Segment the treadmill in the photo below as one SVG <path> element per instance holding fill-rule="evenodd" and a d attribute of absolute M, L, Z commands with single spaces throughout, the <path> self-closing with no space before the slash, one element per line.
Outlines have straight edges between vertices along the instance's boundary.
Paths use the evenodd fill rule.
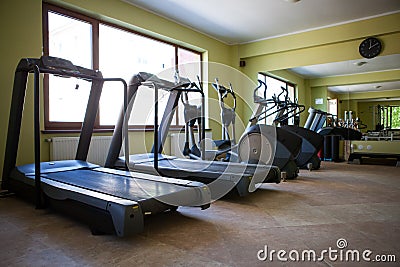
<path fill-rule="evenodd" d="M 98 111 L 99 101 L 104 82 L 120 82 L 124 84 L 125 100 L 127 87 L 126 82 L 122 79 L 109 79 L 103 78 L 101 72 L 76 66 L 64 59 L 44 56 L 40 58 L 25 58 L 20 60 L 15 72 L 14 83 L 8 129 L 2 181 L 2 188 L 35 202 L 37 208 L 49 207 L 59 210 L 82 220 L 88 224 L 94 234 L 99 233 L 113 233 L 119 236 L 127 236 L 141 232 L 144 228 L 144 216 L 175 209 L 179 206 L 195 206 L 204 209 L 209 207 L 210 199 L 210 192 L 207 186 L 199 182 L 176 179 L 104 168 L 86 161 L 96 115 Z M 84 120 L 82 126 L 78 147 L 75 160 L 71 160 L 48 162 L 40 162 L 40 147 L 39 84 L 40 74 L 51 74 L 63 77 L 72 77 L 82 79 L 92 83 Z M 24 103 L 28 77 L 28 73 L 34 73 L 34 135 L 35 163 L 16 167 L 16 162 Z"/>
<path fill-rule="evenodd" d="M 106 160 L 105 167 L 125 170 L 129 169 L 140 172 L 154 174 L 158 173 L 165 176 L 198 181 L 207 184 L 211 192 L 211 196 L 212 200 L 217 200 L 232 191 L 236 191 L 240 196 L 244 196 L 256 190 L 257 185 L 261 183 L 278 183 L 282 180 L 279 168 L 269 165 L 213 161 L 208 161 L 204 160 L 205 147 L 201 146 L 202 154 L 202 160 L 184 159 L 162 154 L 164 144 L 177 106 L 182 93 L 186 91 L 193 92 L 199 92 L 202 96 L 202 103 L 204 108 L 204 96 L 203 92 L 196 84 L 191 82 L 187 79 L 180 77 L 180 81 L 176 83 L 165 80 L 149 73 L 141 72 L 131 78 L 128 88 L 128 105 L 125 119 L 123 109 L 121 112 L 115 127 L 113 136 L 108 155 Z M 125 157 L 119 157 L 123 141 L 123 132 L 124 120 L 128 121 L 138 91 L 141 86 L 145 86 L 150 87 L 155 90 L 156 96 L 159 89 L 169 91 L 169 97 L 159 126 L 158 124 L 158 115 L 157 98 L 155 97 L 155 109 L 154 128 L 159 130 L 154 130 L 154 144 L 151 153 L 131 155 L 125 151 Z M 201 135 L 200 140 L 204 140 L 204 111 L 202 111 L 202 122 L 199 131 Z"/>

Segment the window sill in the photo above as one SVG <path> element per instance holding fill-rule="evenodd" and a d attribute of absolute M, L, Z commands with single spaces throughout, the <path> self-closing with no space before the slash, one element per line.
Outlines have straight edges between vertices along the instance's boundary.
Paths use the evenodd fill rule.
<path fill-rule="evenodd" d="M 79 129 L 49 129 L 45 130 L 42 130 L 41 133 L 44 134 L 64 134 L 79 133 L 82 131 Z M 129 129 L 129 132 L 143 132 L 143 131 L 147 132 L 151 132 L 153 131 L 153 127 L 149 128 L 133 128 Z M 113 133 L 114 129 L 94 129 L 93 133 Z M 184 132 L 184 131 L 183 127 L 171 127 L 169 132 L 180 132 L 180 131 Z M 211 131 L 211 129 L 206 129 L 206 131 Z"/>
<path fill-rule="evenodd" d="M 79 133 L 82 131 L 79 129 L 49 129 L 47 130 L 42 130 L 41 133 L 44 134 L 66 134 L 75 133 Z M 112 133 L 113 131 L 113 129 L 96 129 L 92 132 L 97 133 Z"/>

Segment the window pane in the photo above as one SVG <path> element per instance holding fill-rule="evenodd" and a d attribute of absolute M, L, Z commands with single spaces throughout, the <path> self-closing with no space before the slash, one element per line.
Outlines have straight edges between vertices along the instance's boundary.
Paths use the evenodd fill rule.
<path fill-rule="evenodd" d="M 49 121 L 54 122 L 82 122 L 84 118 L 85 113 L 91 84 L 85 81 L 74 79 L 69 79 L 57 77 L 50 75 L 49 80 Z"/>
<path fill-rule="evenodd" d="M 280 97 L 281 100 L 284 100 L 285 95 L 281 92 L 283 92 L 281 87 L 287 88 L 286 87 L 286 83 L 268 76 L 266 76 L 266 83 L 268 87 L 267 93 L 269 94 L 279 96 L 277 95 L 281 94 Z"/>
<path fill-rule="evenodd" d="M 295 88 L 293 85 L 273 77 L 260 73 L 258 75 L 258 79 L 266 83 L 267 87 L 267 89 L 265 93 L 267 99 L 271 99 L 274 95 L 275 96 L 277 97 L 280 93 L 280 100 L 284 100 L 285 94 L 281 92 L 283 92 L 282 87 L 287 88 L 288 92 L 288 96 L 290 100 L 294 102 L 295 100 Z M 269 124 L 271 125 L 275 119 L 276 113 L 274 113 L 274 114 L 270 116 L 263 120 L 262 119 L 262 123 Z M 258 90 L 258 95 L 264 97 L 264 88 L 260 88 L 262 89 Z M 288 122 L 289 124 L 293 124 L 294 122 L 294 117 L 290 118 Z M 273 112 L 275 110 L 270 110 L 269 114 Z M 269 106 L 272 107 L 272 104 Z"/>
<path fill-rule="evenodd" d="M 128 82 L 136 72 L 149 72 L 155 74 L 164 79 L 174 80 L 175 65 L 193 62 L 179 68 L 181 75 L 195 81 L 201 70 L 200 66 L 201 54 L 183 48 L 130 32 L 129 30 L 103 24 L 99 21 L 73 12 L 65 12 L 60 9 L 48 9 L 48 30 L 43 33 L 48 34 L 49 46 L 45 47 L 50 56 L 60 57 L 70 60 L 73 64 L 88 68 L 93 68 L 93 62 L 99 62 L 99 68 L 102 72 L 104 77 L 121 77 Z M 50 76 L 48 92 L 49 99 L 48 108 L 49 122 L 65 122 L 66 127 L 75 127 L 69 122 L 82 122 L 90 90 L 90 83 L 84 81 Z M 121 109 L 123 96 L 123 88 L 121 83 L 115 82 L 105 82 L 100 102 L 99 119 L 100 126 L 110 126 L 114 125 Z M 137 125 L 153 125 L 154 92 L 150 88 L 139 90 L 136 103 L 130 123 Z M 169 94 L 160 90 L 159 95 L 159 118 L 161 119 Z M 99 36 L 97 41 L 97 34 L 93 35 L 93 25 L 97 25 L 99 23 Z M 94 42 L 99 44 L 98 51 L 92 51 Z M 173 118 L 172 124 L 177 125 L 177 119 Z M 183 109 L 179 108 L 179 113 L 183 115 Z M 92 55 L 100 55 L 95 60 Z M 174 61 L 179 57 L 178 63 Z"/>
<path fill-rule="evenodd" d="M 201 78 L 201 54 L 193 52 L 182 48 L 178 48 L 178 62 L 179 74 L 183 77 L 188 78 L 192 81 L 197 82 L 197 76 Z M 189 93 L 188 95 L 189 103 L 193 105 L 201 105 L 201 95 L 198 93 Z M 178 124 L 180 125 L 184 125 L 184 119 L 183 110 L 184 110 L 182 102 L 180 100 L 178 107 L 178 119 L 179 117 Z M 174 118 L 173 122 L 177 121 Z"/>
<path fill-rule="evenodd" d="M 175 50 L 174 46 L 119 29 L 104 25 L 100 25 L 99 30 L 99 45 L 100 43 L 99 56 L 100 69 L 105 77 L 117 77 L 124 78 L 128 83 L 132 76 L 139 72 L 147 72 L 157 74 L 163 70 L 174 67 Z M 100 102 L 100 125 L 114 125 L 119 114 L 123 98 L 123 90 L 121 85 L 117 83 L 105 83 L 102 96 Z M 139 91 L 134 107 L 136 111 L 136 104 L 149 109 L 154 101 L 152 92 L 148 90 L 148 92 L 141 92 L 145 89 Z M 134 116 L 131 116 L 131 122 L 137 125 L 144 125 L 146 120 L 147 114 L 142 110 L 140 113 L 133 112 Z M 133 117 L 139 116 L 137 120 Z"/>
<path fill-rule="evenodd" d="M 50 12 L 48 13 L 49 41 L 49 55 L 67 59 L 71 61 L 76 65 L 88 68 L 92 68 L 92 57 L 91 24 Z M 90 90 L 90 83 L 73 79 L 67 79 L 49 75 L 49 120 L 53 122 L 82 122 L 85 114 L 87 102 Z M 76 86 L 78 82 L 79 86 Z"/>
<path fill-rule="evenodd" d="M 199 53 L 195 53 L 186 49 L 178 48 L 178 60 L 179 72 L 180 76 L 188 78 L 192 81 L 197 81 L 197 74 L 200 78 L 201 76 L 201 56 Z"/>
<path fill-rule="evenodd" d="M 271 99 L 274 94 L 274 91 L 272 90 L 272 86 L 270 86 L 266 80 L 267 78 L 267 76 L 262 74 L 258 74 L 258 79 L 262 81 L 267 84 L 267 88 L 266 91 L 264 86 L 263 86 L 257 91 L 258 95 L 266 98 L 267 99 Z M 274 118 L 273 116 L 269 116 L 269 117 L 262 119 L 259 123 L 267 124 L 268 125 L 272 125 Z"/>
<path fill-rule="evenodd" d="M 154 125 L 154 89 L 150 87 L 145 86 L 141 86 L 138 91 L 132 110 L 129 122 L 130 125 Z M 166 107 L 167 101 L 170 93 L 164 90 L 158 90 L 158 111 L 159 109 L 158 123 L 161 123 L 162 115 Z"/>
<path fill-rule="evenodd" d="M 400 106 L 393 106 L 392 109 L 392 129 L 400 129 Z"/>
<path fill-rule="evenodd" d="M 293 85 L 289 85 L 288 83 L 288 87 L 289 97 L 294 103 L 296 99 L 297 99 L 295 95 L 295 87 Z"/>

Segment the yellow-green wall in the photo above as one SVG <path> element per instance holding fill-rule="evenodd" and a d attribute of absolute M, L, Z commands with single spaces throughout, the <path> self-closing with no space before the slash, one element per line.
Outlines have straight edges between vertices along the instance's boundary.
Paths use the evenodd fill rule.
<path fill-rule="evenodd" d="M 320 110 L 327 111 L 327 88 L 325 87 L 315 87 L 311 88 L 311 106 L 315 108 Z M 318 102 L 317 100 L 321 101 L 322 99 L 322 103 Z"/>
<path fill-rule="evenodd" d="M 42 40 L 41 29 L 42 25 L 41 12 L 41 4 L 37 1 L 26 1 L 20 0 L 18 1 L 1 1 L 0 6 L 0 18 L 2 26 L 0 29 L 2 38 L 0 45 L 2 64 L 0 64 L 0 71 L 2 75 L 0 82 L 1 89 L 0 92 L 0 99 L 1 103 L 0 108 L 0 166 L 2 173 L 6 138 L 6 131 L 8 124 L 9 112 L 13 82 L 15 68 L 20 58 L 27 57 L 36 57 L 41 55 Z M 26 119 L 23 122 L 20 145 L 19 162 L 27 162 L 28 158 L 33 159 L 33 147 L 32 143 L 33 135 L 33 122 L 32 118 Z M 30 110 L 32 115 L 33 107 L 32 102 L 33 94 L 31 89 L 27 94 L 26 99 L 26 110 Z"/>

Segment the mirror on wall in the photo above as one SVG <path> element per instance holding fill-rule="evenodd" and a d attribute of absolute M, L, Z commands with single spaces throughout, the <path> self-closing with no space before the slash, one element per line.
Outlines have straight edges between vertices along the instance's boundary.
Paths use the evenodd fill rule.
<path fill-rule="evenodd" d="M 303 82 L 302 87 L 308 86 L 311 90 L 310 95 L 298 99 L 307 99 L 309 106 L 335 114 L 338 119 L 345 120 L 351 115 L 363 132 L 376 130 L 380 127 L 395 129 L 400 122 L 400 115 L 398 111 L 400 104 L 400 54 L 392 54 L 394 55 L 381 56 L 370 59 L 360 59 L 341 62 L 336 62 L 307 66 L 302 66 L 274 72 L 289 76 L 300 77 L 299 83 Z"/>

